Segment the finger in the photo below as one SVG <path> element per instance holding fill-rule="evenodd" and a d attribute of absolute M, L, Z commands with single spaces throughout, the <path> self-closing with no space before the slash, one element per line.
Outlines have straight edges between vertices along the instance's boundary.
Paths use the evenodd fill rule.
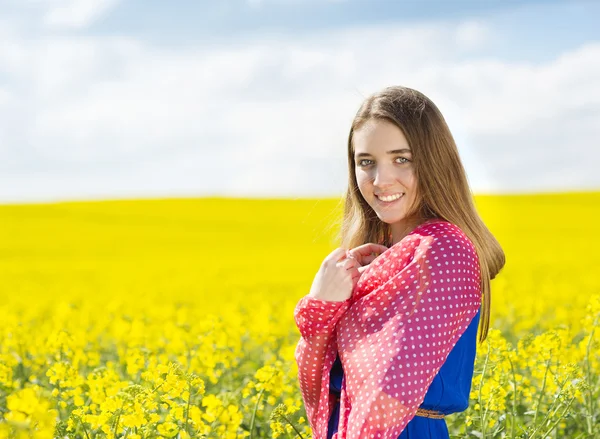
<path fill-rule="evenodd" d="M 359 277 L 360 279 L 361 274 L 358 268 L 353 268 L 351 272 L 351 277 L 353 281 L 356 281 Z"/>
<path fill-rule="evenodd" d="M 360 274 L 361 274 L 370 266 L 366 265 L 364 266 L 358 267 L 357 269 Z"/>
<path fill-rule="evenodd" d="M 347 270 L 359 266 L 358 260 L 357 262 L 356 259 L 352 258 L 350 259 L 345 259 L 336 263 L 341 267 L 343 267 L 347 269 Z"/>
<path fill-rule="evenodd" d="M 352 258 L 353 259 L 347 259 L 346 261 L 346 265 L 347 269 L 350 269 L 357 268 L 361 265 L 356 259 Z"/>
<path fill-rule="evenodd" d="M 374 261 L 375 259 L 379 257 L 379 255 L 377 254 L 373 254 L 368 256 L 363 257 L 362 265 L 368 265 Z"/>
<path fill-rule="evenodd" d="M 349 251 L 349 253 L 355 255 L 359 263 L 364 266 L 369 264 L 381 254 L 380 253 L 388 249 L 384 246 L 380 246 L 376 244 L 367 244 L 355 248 Z"/>
<path fill-rule="evenodd" d="M 346 255 L 347 249 L 340 247 L 334 250 L 325 258 L 333 261 L 338 262 L 346 258 Z"/>
<path fill-rule="evenodd" d="M 356 247 L 348 251 L 352 254 L 356 256 L 369 256 L 373 253 L 381 254 L 389 248 L 379 244 L 372 243 L 368 243 Z"/>

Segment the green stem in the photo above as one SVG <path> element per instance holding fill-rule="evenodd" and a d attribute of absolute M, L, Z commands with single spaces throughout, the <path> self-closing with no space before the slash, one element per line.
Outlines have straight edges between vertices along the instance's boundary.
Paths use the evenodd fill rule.
<path fill-rule="evenodd" d="M 255 421 L 257 411 L 260 401 L 265 390 L 264 386 L 259 393 L 257 401 L 254 408 L 250 427 L 250 434 L 249 439 L 253 439 L 253 432 Z M 276 370 L 266 382 L 270 382 L 273 377 L 277 374 Z"/>
<path fill-rule="evenodd" d="M 485 417 L 483 413 L 483 405 L 481 399 L 481 395 L 483 383 L 485 378 L 485 374 L 487 367 L 489 357 L 490 349 L 490 345 L 488 342 L 488 348 L 485 359 L 482 373 L 482 377 L 480 381 L 479 387 L 478 400 L 480 408 L 479 407 L 479 412 L 482 431 L 482 439 L 485 439 L 485 432 L 486 428 L 485 421 Z"/>
<path fill-rule="evenodd" d="M 516 378 L 514 368 L 514 366 L 512 361 L 509 357 L 509 361 L 511 366 L 511 371 L 513 379 L 513 402 L 512 409 L 511 432 L 511 439 L 514 439 L 515 437 L 516 410 L 516 394 L 517 396 Z"/>
<path fill-rule="evenodd" d="M 250 430 L 250 434 L 249 439 L 253 439 L 253 433 L 256 415 L 259 403 L 265 390 L 263 387 L 259 393 L 257 399 L 257 401 L 254 408 L 251 420 Z"/>
<path fill-rule="evenodd" d="M 166 381 L 164 379 L 163 382 L 150 391 L 150 393 L 154 393 L 156 391 L 165 384 Z"/>
<path fill-rule="evenodd" d="M 123 402 L 120 409 L 119 408 L 119 413 L 116 419 L 114 427 L 113 435 L 116 437 L 117 433 L 118 425 L 120 420 L 120 416 L 121 416 L 123 409 L 122 411 L 125 402 L 123 400 Z"/>
<path fill-rule="evenodd" d="M 552 424 L 550 428 L 544 435 L 541 439 L 545 439 L 548 435 L 550 433 L 551 433 L 561 420 L 562 420 L 572 404 L 576 398 L 572 398 L 567 405 L 561 416 L 556 420 L 554 424 Z"/>
<path fill-rule="evenodd" d="M 549 368 L 550 361 L 549 359 L 546 363 L 546 368 L 543 381 L 542 389 L 541 389 L 536 408 L 536 411 L 534 415 L 533 424 L 535 426 L 541 402 L 542 397 L 544 396 L 544 392 L 546 384 L 548 370 Z"/>
<path fill-rule="evenodd" d="M 495 395 L 493 390 L 491 393 L 490 391 L 490 396 L 489 396 L 485 406 L 486 406 L 484 415 L 487 420 L 490 404 L 490 403 Z M 492 437 L 494 436 L 493 434 Z"/>
<path fill-rule="evenodd" d="M 551 419 L 554 414 L 555 413 L 559 410 L 560 406 L 561 405 L 556 403 L 559 399 L 557 396 L 552 403 L 552 404 L 548 409 L 544 418 L 540 423 L 539 427 L 538 427 L 534 430 L 534 434 L 539 429 L 543 427 L 549 419 Z M 564 387 L 564 382 L 563 384 L 560 388 L 558 393 L 559 397 Z M 558 419 L 560 420 L 562 417 Z"/>
<path fill-rule="evenodd" d="M 301 433 L 300 433 L 292 422 L 291 422 L 287 416 L 283 415 L 283 417 L 292 427 L 297 434 L 301 439 L 305 439 L 304 438 Z"/>
<path fill-rule="evenodd" d="M 90 437 L 85 426 L 81 417 L 78 417 L 80 424 L 81 424 L 85 434 L 87 438 L 88 439 L 90 439 Z"/>
<path fill-rule="evenodd" d="M 192 389 L 191 384 L 188 380 L 188 398 L 186 410 L 186 415 L 184 429 L 185 432 L 188 433 L 187 429 L 188 427 L 189 413 L 190 403 L 192 395 Z"/>
<path fill-rule="evenodd" d="M 589 340 L 587 344 L 586 353 L 586 378 L 589 385 L 588 388 L 589 404 L 588 411 L 588 415 L 590 415 L 586 417 L 587 433 L 591 435 L 593 427 L 592 419 L 595 415 L 594 401 L 591 383 L 591 368 L 589 358 L 591 344 L 596 326 L 598 322 L 598 317 L 596 317 L 592 326 L 592 331 L 591 331 Z"/>

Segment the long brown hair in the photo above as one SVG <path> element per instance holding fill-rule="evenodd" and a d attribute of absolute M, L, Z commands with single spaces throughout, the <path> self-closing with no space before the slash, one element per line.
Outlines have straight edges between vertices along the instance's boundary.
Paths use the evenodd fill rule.
<path fill-rule="evenodd" d="M 370 242 L 391 246 L 391 226 L 380 220 L 361 194 L 357 183 L 354 160 L 353 133 L 369 120 L 378 119 L 391 122 L 401 129 L 412 150 L 412 164 L 417 184 L 415 201 L 408 211 L 407 218 L 417 224 L 435 218 L 440 218 L 458 226 L 475 245 L 480 264 L 483 310 L 480 321 L 480 343 L 486 339 L 489 327 L 491 291 L 490 282 L 499 272 L 505 264 L 505 255 L 499 243 L 486 226 L 477 212 L 455 141 L 440 111 L 432 101 L 420 92 L 406 87 L 392 86 L 371 95 L 361 105 L 352 123 L 348 139 L 348 158 L 349 180 L 345 196 L 344 212 L 339 237 L 343 248 L 352 248 Z"/>

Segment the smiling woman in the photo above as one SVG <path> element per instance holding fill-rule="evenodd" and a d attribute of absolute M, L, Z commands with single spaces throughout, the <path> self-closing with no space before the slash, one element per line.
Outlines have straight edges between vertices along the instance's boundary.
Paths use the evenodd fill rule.
<path fill-rule="evenodd" d="M 298 302 L 293 315 L 301 335 L 295 351 L 300 388 L 314 439 L 409 439 L 449 439 L 444 416 L 467 409 L 473 375 L 478 326 L 481 321 L 480 342 L 485 340 L 489 323 L 490 282 L 504 266 L 504 252 L 477 213 L 453 137 L 437 107 L 420 92 L 404 87 L 389 87 L 366 99 L 353 121 L 348 141 L 349 182 L 341 234 L 342 246 L 327 256 L 316 276 L 309 294 Z"/>
<path fill-rule="evenodd" d="M 354 132 L 353 141 L 356 164 L 356 178 L 361 195 L 369 204 L 377 214 L 378 218 L 391 226 L 394 243 L 398 242 L 406 231 L 406 218 L 410 208 L 414 204 L 416 197 L 416 185 L 414 172 L 411 163 L 411 150 L 407 140 L 402 131 L 397 125 L 384 119 L 370 119 Z M 386 151 L 392 144 L 394 149 Z"/>

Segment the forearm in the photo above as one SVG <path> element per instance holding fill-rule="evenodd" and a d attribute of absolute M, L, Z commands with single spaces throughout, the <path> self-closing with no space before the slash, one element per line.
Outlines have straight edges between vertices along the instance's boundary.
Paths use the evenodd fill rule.
<path fill-rule="evenodd" d="M 295 357 L 298 368 L 298 381 L 309 422 L 313 428 L 316 420 L 321 397 L 322 390 L 324 386 L 323 378 L 325 373 L 324 368 L 325 359 L 331 343 L 333 342 L 332 335 L 328 334 L 320 334 L 307 339 L 301 337 L 297 345 L 295 352 Z"/>
<path fill-rule="evenodd" d="M 318 412 L 323 390 L 328 388 L 329 378 L 324 366 L 327 358 L 333 356 L 328 360 L 331 364 L 335 356 L 334 340 L 335 328 L 337 322 L 350 306 L 350 299 L 342 302 L 327 301 L 306 296 L 299 301 L 294 313 L 295 320 L 301 334 L 295 352 L 295 357 L 298 368 L 298 380 L 310 426 L 314 429 L 318 418 Z"/>

